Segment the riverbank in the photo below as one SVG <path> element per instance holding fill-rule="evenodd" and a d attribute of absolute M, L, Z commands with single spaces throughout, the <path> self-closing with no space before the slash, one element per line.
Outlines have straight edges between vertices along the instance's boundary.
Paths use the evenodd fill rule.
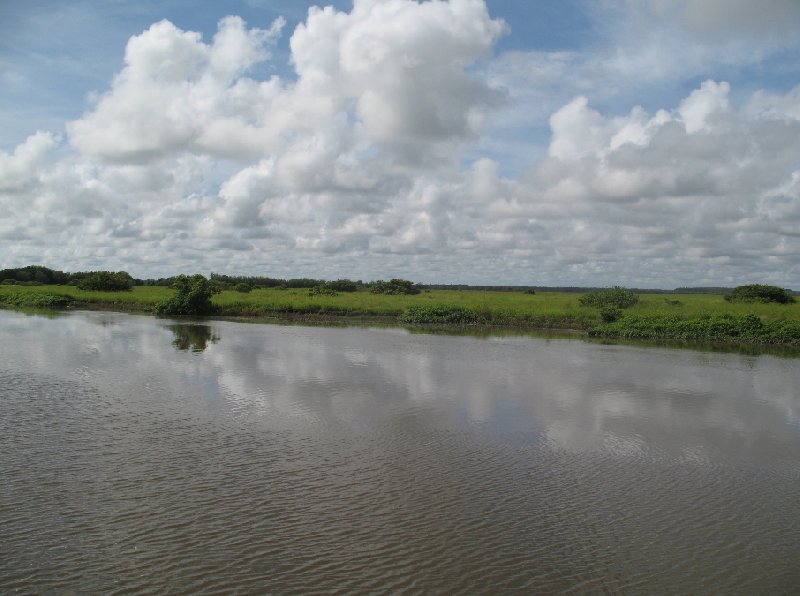
<path fill-rule="evenodd" d="M 579 305 L 580 293 L 540 292 L 534 295 L 517 292 L 430 290 L 417 295 L 378 295 L 363 291 L 333 295 L 311 295 L 304 289 L 256 289 L 250 292 L 225 291 L 213 297 L 215 316 L 253 321 L 333 325 L 375 324 L 438 332 L 510 330 L 519 331 L 558 330 L 584 337 L 597 339 L 662 341 L 740 346 L 769 346 L 800 349 L 800 304 L 727 303 L 722 295 L 672 294 L 642 294 L 638 303 L 613 322 L 603 322 L 598 309 Z M 98 292 L 81 290 L 73 286 L 0 286 L 0 305 L 9 308 L 81 309 L 152 313 L 156 304 L 172 296 L 174 290 L 164 287 L 135 287 L 131 292 Z"/>

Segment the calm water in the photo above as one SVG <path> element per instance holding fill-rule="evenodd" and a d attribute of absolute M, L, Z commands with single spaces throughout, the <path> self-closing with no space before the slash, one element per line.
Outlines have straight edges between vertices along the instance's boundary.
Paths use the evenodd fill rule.
<path fill-rule="evenodd" d="M 798 593 L 800 584 L 800 360 L 591 344 L 578 341 L 525 338 L 482 339 L 408 334 L 401 330 L 308 328 L 215 322 L 191 324 L 111 313 L 75 313 L 52 318 L 0 311 L 0 592 L 140 593 L 187 592 L 381 592 L 474 593 L 521 592 Z"/>

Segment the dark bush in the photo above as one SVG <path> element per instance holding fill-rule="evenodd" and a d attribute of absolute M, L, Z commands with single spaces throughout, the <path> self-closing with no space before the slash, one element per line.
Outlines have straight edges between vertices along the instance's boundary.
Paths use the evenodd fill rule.
<path fill-rule="evenodd" d="M 605 323 L 612 323 L 618 320 L 622 316 L 623 312 L 620 308 L 617 308 L 613 306 L 604 306 L 600 308 L 600 312 L 601 320 Z"/>
<path fill-rule="evenodd" d="M 635 293 L 628 289 L 619 286 L 615 286 L 609 289 L 605 289 L 591 292 L 580 297 L 579 301 L 582 306 L 594 307 L 599 308 L 610 307 L 620 309 L 630 308 L 638 302 L 639 298 Z"/>
<path fill-rule="evenodd" d="M 308 294 L 310 297 L 317 296 L 334 296 L 339 295 L 337 291 L 325 285 L 318 285 L 308 289 Z"/>
<path fill-rule="evenodd" d="M 378 294 L 401 295 L 415 295 L 420 293 L 420 288 L 412 282 L 407 280 L 395 278 L 387 282 L 388 281 L 379 280 L 375 282 L 371 289 L 371 293 Z"/>
<path fill-rule="evenodd" d="M 133 278 L 125 271 L 116 272 L 102 271 L 97 271 L 84 278 L 77 282 L 77 286 L 82 290 L 97 291 L 131 291 L 133 284 Z"/>
<path fill-rule="evenodd" d="M 421 305 L 408 307 L 400 318 L 401 322 L 408 324 L 454 324 L 463 325 L 474 324 L 478 322 L 480 318 L 477 312 L 471 309 L 458 306 L 443 306 Z"/>
<path fill-rule="evenodd" d="M 234 290 L 241 293 L 249 293 L 252 289 L 252 288 L 249 284 L 245 283 L 240 283 L 235 285 Z"/>
<path fill-rule="evenodd" d="M 216 308 L 211 302 L 211 296 L 217 292 L 214 284 L 202 275 L 197 274 L 192 276 L 181 275 L 177 277 L 173 285 L 177 292 L 175 296 L 158 304 L 155 308 L 156 314 L 169 316 L 180 315 L 206 315 L 216 313 Z"/>
<path fill-rule="evenodd" d="M 358 287 L 357 283 L 351 280 L 347 279 L 341 279 L 333 281 L 328 281 L 323 285 L 327 288 L 333 290 L 337 292 L 353 292 L 357 291 Z"/>
<path fill-rule="evenodd" d="M 795 299 L 789 291 L 776 286 L 757 284 L 738 286 L 728 295 L 724 299 L 730 302 L 763 303 L 776 303 L 785 304 L 794 303 Z"/>

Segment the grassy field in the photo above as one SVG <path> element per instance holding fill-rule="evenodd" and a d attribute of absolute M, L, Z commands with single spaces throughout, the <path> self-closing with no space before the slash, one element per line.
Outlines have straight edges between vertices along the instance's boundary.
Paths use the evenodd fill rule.
<path fill-rule="evenodd" d="M 226 291 L 214 296 L 212 300 L 222 316 L 294 318 L 298 317 L 337 318 L 349 317 L 376 318 L 407 325 L 486 326 L 580 330 L 597 337 L 636 339 L 661 339 L 800 346 L 800 303 L 788 305 L 726 302 L 721 295 L 685 294 L 646 294 L 615 323 L 602 323 L 597 309 L 580 306 L 578 293 L 541 292 L 532 295 L 516 292 L 434 290 L 411 296 L 379 295 L 363 291 L 327 296 L 310 296 L 306 289 L 257 289 L 247 293 Z M 136 287 L 130 292 L 86 292 L 73 286 L 0 286 L 0 302 L 8 307 L 99 308 L 127 311 L 150 312 L 157 303 L 171 296 L 174 290 L 163 287 Z"/>

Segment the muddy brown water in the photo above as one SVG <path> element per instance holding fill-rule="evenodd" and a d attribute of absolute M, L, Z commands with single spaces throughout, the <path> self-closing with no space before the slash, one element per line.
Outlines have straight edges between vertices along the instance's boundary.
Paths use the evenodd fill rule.
<path fill-rule="evenodd" d="M 796 593 L 800 584 L 800 363 L 797 359 L 593 344 L 576 340 L 509 337 L 483 339 L 413 334 L 394 329 L 332 328 L 179 321 L 103 312 L 77 312 L 50 318 L 0 310 L 0 593 L 299 593 L 329 592 L 499 593 Z"/>

